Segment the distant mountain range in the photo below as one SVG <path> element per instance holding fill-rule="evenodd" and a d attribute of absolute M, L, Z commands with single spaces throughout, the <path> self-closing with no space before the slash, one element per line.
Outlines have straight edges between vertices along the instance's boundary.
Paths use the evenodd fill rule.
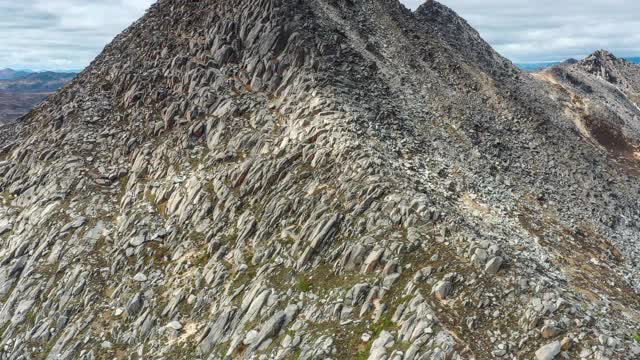
<path fill-rule="evenodd" d="M 50 94 L 54 92 L 75 77 L 76 73 L 60 72 L 35 72 L 23 70 L 3 69 L 0 72 L 0 124 L 12 121 L 29 112 L 32 108 L 43 100 Z"/>
<path fill-rule="evenodd" d="M 39 72 L 41 73 L 28 73 L 14 72 L 14 74 L 23 74 L 7 79 L 0 79 L 0 91 L 13 92 L 36 92 L 40 93 L 44 92 L 48 93 L 57 90 L 67 82 L 75 77 L 76 73 Z"/>
<path fill-rule="evenodd" d="M 31 73 L 30 71 L 18 71 L 11 69 L 3 69 L 1 70 L 0 71 L 0 80 L 9 80 L 25 76 Z"/>
<path fill-rule="evenodd" d="M 536 63 L 516 63 L 516 66 L 526 71 L 533 71 L 545 69 L 563 63 L 561 62 L 540 62 Z M 625 59 L 630 62 L 640 64 L 640 57 L 630 57 Z M 567 61 L 574 60 L 571 59 Z"/>

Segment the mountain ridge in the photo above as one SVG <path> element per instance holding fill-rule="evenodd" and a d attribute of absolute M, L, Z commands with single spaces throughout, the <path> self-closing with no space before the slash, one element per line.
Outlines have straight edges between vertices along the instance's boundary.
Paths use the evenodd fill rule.
<path fill-rule="evenodd" d="M 557 61 L 537 62 L 539 63 L 533 62 L 523 63 L 517 62 L 516 65 L 523 70 L 528 71 L 540 71 L 553 66 L 558 65 L 564 62 L 569 61 L 579 61 L 573 58 L 563 61 Z M 640 64 L 640 57 L 624 57 L 623 59 L 636 64 Z"/>
<path fill-rule="evenodd" d="M 0 80 L 7 80 L 12 79 L 24 76 L 30 73 L 27 71 L 18 71 L 8 68 L 4 68 L 6 69 L 0 69 Z"/>
<path fill-rule="evenodd" d="M 573 113 L 577 126 L 586 138 L 593 140 L 623 157 L 633 160 L 637 157 L 637 142 L 639 131 L 637 119 L 640 115 L 640 76 L 640 65 L 629 62 L 603 50 L 599 50 L 577 63 L 556 66 L 551 68 L 540 75 L 544 79 L 550 80 L 555 84 L 562 87 L 563 92 L 571 96 L 571 101 L 565 101 L 568 105 L 567 110 Z"/>
<path fill-rule="evenodd" d="M 47 71 L 47 72 L 30 73 L 10 79 L 0 80 L 0 91 L 7 92 L 30 92 L 32 93 L 37 92 L 48 93 L 53 92 L 63 86 L 67 82 L 75 77 L 76 73 L 60 73 Z"/>
<path fill-rule="evenodd" d="M 525 74 L 492 50 L 467 23 L 441 4 L 431 2 L 412 13 L 397 1 L 194 1 L 163 0 L 118 37 L 82 73 L 20 121 L 0 129 L 2 207 L 0 269 L 2 344 L 8 357 L 90 359 L 104 357 L 242 359 L 322 359 L 553 358 L 557 356 L 620 359 L 640 353 L 631 337 L 639 325 L 637 195 L 639 186 L 630 172 L 638 164 L 581 136 L 572 90 L 557 80 Z M 577 66 L 571 70 L 612 93 L 616 89 Z"/>

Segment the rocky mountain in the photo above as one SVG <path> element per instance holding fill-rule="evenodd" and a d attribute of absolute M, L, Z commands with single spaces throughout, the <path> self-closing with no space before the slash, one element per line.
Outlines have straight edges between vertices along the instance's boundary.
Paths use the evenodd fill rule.
<path fill-rule="evenodd" d="M 51 94 L 75 77 L 75 73 L 37 72 L 33 73 L 19 72 L 8 69 L 6 70 L 0 70 L 0 123 L 10 122 L 29 112 L 35 106 Z"/>
<path fill-rule="evenodd" d="M 570 92 L 587 91 L 560 75 L 572 73 L 598 85 L 593 92 L 634 84 L 632 78 L 614 84 L 591 72 L 587 60 L 542 76 L 526 74 L 492 50 L 466 22 L 445 6 L 430 0 L 412 13 L 396 0 L 161 0 L 109 45 L 79 76 L 19 121 L 0 128 L 0 326 L 1 359 L 509 359 L 537 358 L 632 359 L 640 354 L 635 338 L 640 327 L 640 265 L 637 160 L 584 136 Z M 616 122 L 621 132 L 636 125 Z M 629 130 L 629 145 L 638 141 Z"/>
<path fill-rule="evenodd" d="M 576 64 L 580 69 L 585 72 L 596 76 L 616 86 L 626 93 L 633 95 L 640 94 L 640 72 L 639 74 L 640 65 L 628 61 L 624 59 L 617 58 L 612 54 L 604 50 L 600 50 Z"/>
<path fill-rule="evenodd" d="M 532 63 L 521 63 L 516 65 L 523 70 L 530 71 L 542 71 L 554 66 L 559 65 L 565 63 L 573 63 L 579 61 L 575 59 L 571 58 L 561 62 L 554 62 Z M 629 57 L 623 59 L 629 62 L 637 64 L 640 64 L 640 57 Z"/>
<path fill-rule="evenodd" d="M 559 91 L 551 93 L 553 98 L 564 105 L 565 110 L 574 121 L 582 136 L 588 141 L 607 150 L 619 158 L 629 160 L 631 167 L 635 168 L 635 162 L 640 156 L 638 150 L 640 135 L 640 65 L 616 57 L 607 51 L 599 50 L 581 61 L 554 67 L 536 75 L 552 83 Z"/>

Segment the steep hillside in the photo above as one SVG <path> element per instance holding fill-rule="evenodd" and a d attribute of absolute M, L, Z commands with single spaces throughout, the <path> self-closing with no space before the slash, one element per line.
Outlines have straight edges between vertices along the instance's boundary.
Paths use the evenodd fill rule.
<path fill-rule="evenodd" d="M 634 358 L 640 351 L 633 338 L 640 329 L 639 183 L 635 180 L 633 159 L 611 157 L 611 151 L 585 139 L 561 98 L 564 89 L 524 73 L 494 52 L 464 20 L 438 2 L 430 1 L 412 13 L 395 0 L 204 0 L 161 0 L 140 20 L 116 38 L 83 73 L 16 124 L 0 127 L 0 214 L 0 358 L 7 359 L 402 359 L 587 358 Z"/>

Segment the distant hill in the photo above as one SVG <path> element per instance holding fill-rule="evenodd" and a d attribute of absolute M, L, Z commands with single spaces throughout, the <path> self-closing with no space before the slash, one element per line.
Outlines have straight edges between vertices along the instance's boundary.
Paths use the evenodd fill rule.
<path fill-rule="evenodd" d="M 605 50 L 599 50 L 582 60 L 568 65 L 564 64 L 552 67 L 541 72 L 537 72 L 534 76 L 549 83 L 563 90 L 563 103 L 566 107 L 565 112 L 573 115 L 573 119 L 583 137 L 610 151 L 615 156 L 624 158 L 637 159 L 637 150 L 633 140 L 640 138 L 640 128 L 636 119 L 640 116 L 640 66 L 626 59 L 620 58 Z"/>
<path fill-rule="evenodd" d="M 560 62 L 544 62 L 540 63 L 517 63 L 516 66 L 517 66 L 521 69 L 527 71 L 533 71 L 545 69 L 553 66 L 556 65 L 560 64 Z"/>
<path fill-rule="evenodd" d="M 563 62 L 540 62 L 538 63 L 516 63 L 515 65 L 521 69 L 527 71 L 534 71 L 543 70 L 560 64 Z M 640 57 L 630 57 L 628 58 L 624 58 L 628 61 L 633 63 L 640 64 Z M 570 59 L 566 61 L 573 63 L 578 61 L 577 60 Z"/>
<path fill-rule="evenodd" d="M 28 112 L 39 103 L 45 99 L 50 94 L 46 93 L 12 93 L 0 92 L 0 124 L 6 123 L 17 119 Z"/>
<path fill-rule="evenodd" d="M 11 69 L 7 68 L 5 69 L 1 69 L 0 72 L 0 80 L 9 80 L 19 78 L 27 75 L 31 73 L 27 71 L 18 71 Z"/>
<path fill-rule="evenodd" d="M 75 77 L 75 73 L 42 72 L 40 73 L 28 73 L 16 78 L 0 80 L 0 91 L 15 92 L 52 92 L 58 89 L 67 82 Z"/>
<path fill-rule="evenodd" d="M 0 124 L 12 121 L 27 113 L 36 105 L 76 76 L 76 73 L 40 72 L 17 71 L 10 69 L 0 70 Z"/>

